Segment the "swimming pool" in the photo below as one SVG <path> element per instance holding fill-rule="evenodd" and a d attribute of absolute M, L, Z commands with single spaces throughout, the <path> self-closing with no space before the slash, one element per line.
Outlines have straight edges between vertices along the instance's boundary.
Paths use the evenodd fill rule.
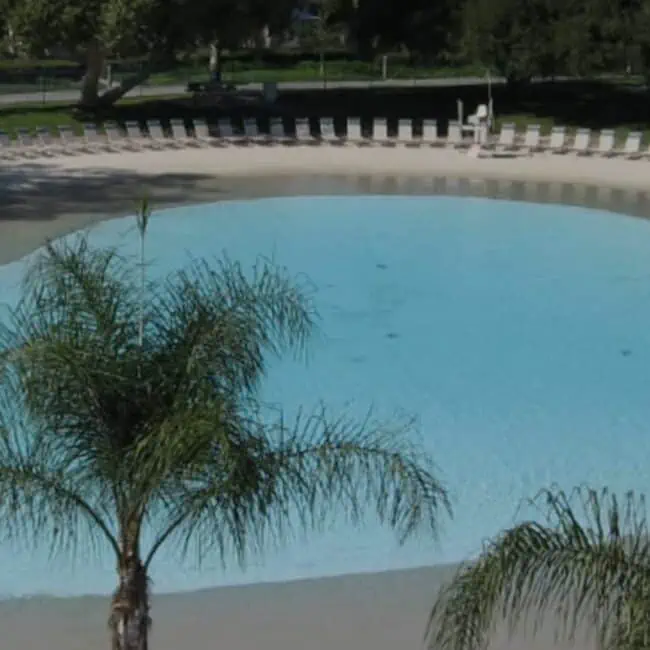
<path fill-rule="evenodd" d="M 476 554 L 483 539 L 509 523 L 521 498 L 555 482 L 566 488 L 585 482 L 617 489 L 647 489 L 642 470 L 650 448 L 644 425 L 650 420 L 650 254 L 650 222 L 586 208 L 459 197 L 350 195 L 232 201 L 160 211 L 151 223 L 147 249 L 152 273 L 164 273 L 197 256 L 227 255 L 249 265 L 261 254 L 309 278 L 317 289 L 316 300 L 322 318 L 320 335 L 313 342 L 309 366 L 286 360 L 272 364 L 263 397 L 293 410 L 325 400 L 330 407 L 363 414 L 371 404 L 379 416 L 402 410 L 418 416 L 421 433 L 452 492 L 456 518 L 446 526 L 439 544 L 420 538 L 399 549 L 390 533 L 371 523 L 359 532 L 339 526 L 302 544 L 268 554 L 264 563 L 255 564 L 244 574 L 233 567 L 224 573 L 216 559 L 198 570 L 162 553 L 152 569 L 156 592 L 228 584 L 388 569 L 455 561 Z M 16 554 L 2 548 L 4 593 L 81 593 L 109 591 L 114 585 L 113 558 L 79 562 L 75 571 L 63 559 L 49 565 L 46 555 Z M 93 229 L 90 239 L 97 244 L 119 244 L 125 252 L 137 252 L 133 219 L 107 221 Z M 11 304 L 22 266 L 19 262 L 0 269 L 0 294 Z"/>

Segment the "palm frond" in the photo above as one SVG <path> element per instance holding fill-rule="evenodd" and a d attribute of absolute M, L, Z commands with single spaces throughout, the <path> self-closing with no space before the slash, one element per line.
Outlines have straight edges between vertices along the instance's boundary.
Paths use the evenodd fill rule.
<path fill-rule="evenodd" d="M 201 454 L 192 449 L 193 462 L 182 461 L 186 471 L 167 484 L 167 525 L 161 537 L 173 533 L 185 553 L 192 547 L 201 556 L 216 549 L 224 557 L 233 551 L 242 563 L 249 553 L 263 550 L 270 541 L 281 544 L 298 531 L 318 530 L 327 522 L 345 517 L 354 524 L 359 523 L 371 513 L 395 530 L 401 543 L 420 528 L 436 536 L 444 517 L 452 514 L 447 490 L 439 479 L 429 455 L 413 441 L 414 427 L 410 418 L 392 426 L 367 418 L 360 420 L 345 416 L 330 418 L 323 408 L 309 415 L 301 414 L 292 425 L 280 418 L 270 425 L 268 417 L 240 418 L 237 429 L 229 421 L 228 438 L 223 431 L 219 444 L 206 445 Z M 188 441 L 176 437 L 166 452 L 177 459 L 187 452 Z"/>
<path fill-rule="evenodd" d="M 29 417 L 11 376 L 4 376 L 0 396 L 0 503 L 1 535 L 21 545 L 46 546 L 53 554 L 61 552 L 74 556 L 82 545 L 96 551 L 107 545 L 117 553 L 119 549 L 110 521 L 115 518 L 110 501 L 92 473 L 85 470 L 83 463 L 75 455 L 63 454 L 56 444 L 56 439 L 45 434 Z"/>
<path fill-rule="evenodd" d="M 560 635 L 571 639 L 581 625 L 587 624 L 598 633 L 601 643 L 607 645 L 645 636 L 650 630 L 650 547 L 644 498 L 631 492 L 620 497 L 606 489 L 599 491 L 582 486 L 569 494 L 557 489 L 543 490 L 531 502 L 541 521 L 528 520 L 505 531 L 487 545 L 476 561 L 462 566 L 452 581 L 441 592 L 432 610 L 428 630 L 431 647 L 437 650 L 473 650 L 486 647 L 497 625 L 505 621 L 511 631 L 532 621 L 533 634 L 550 617 Z"/>

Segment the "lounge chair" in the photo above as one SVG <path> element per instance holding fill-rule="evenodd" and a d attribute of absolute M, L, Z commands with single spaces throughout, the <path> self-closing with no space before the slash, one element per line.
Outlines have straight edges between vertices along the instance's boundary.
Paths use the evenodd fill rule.
<path fill-rule="evenodd" d="M 629 159 L 638 159 L 642 157 L 641 149 L 642 143 L 642 132 L 638 131 L 630 131 L 627 136 L 624 144 L 622 148 L 615 151 L 616 156 L 617 154 Z"/>
<path fill-rule="evenodd" d="M 554 126 L 551 131 L 548 148 L 551 153 L 558 154 L 566 154 L 569 150 L 566 143 L 566 128 L 562 126 Z"/>
<path fill-rule="evenodd" d="M 340 144 L 340 139 L 337 135 L 335 129 L 334 119 L 330 117 L 325 117 L 320 119 L 319 123 L 320 137 L 319 139 L 321 143 L 334 144 Z"/>
<path fill-rule="evenodd" d="M 108 149 L 108 141 L 105 135 L 101 133 L 97 125 L 92 123 L 87 123 L 82 125 L 82 136 L 84 149 L 90 152 L 95 152 Z"/>
<path fill-rule="evenodd" d="M 4 130 L 0 130 L 0 157 L 12 159 L 19 155 L 18 147 L 16 145 L 16 141 L 12 139 L 10 135 Z"/>
<path fill-rule="evenodd" d="M 437 120 L 424 119 L 422 127 L 422 143 L 431 146 L 439 146 L 441 143 L 438 136 L 437 124 Z"/>
<path fill-rule="evenodd" d="M 170 120 L 170 126 L 173 142 L 178 145 L 183 146 L 194 143 L 194 138 L 188 136 L 184 120 L 180 119 Z"/>
<path fill-rule="evenodd" d="M 221 118 L 217 120 L 218 140 L 219 144 L 229 144 L 242 139 L 236 137 L 235 134 L 232 122 L 229 118 Z"/>
<path fill-rule="evenodd" d="M 360 118 L 356 117 L 347 119 L 346 140 L 347 143 L 353 143 L 358 145 L 362 143 L 363 141 Z"/>
<path fill-rule="evenodd" d="M 49 128 L 45 127 L 37 127 L 36 132 L 36 137 L 39 147 L 44 153 L 54 155 L 67 153 L 67 148 L 64 142 L 59 138 L 53 135 Z"/>
<path fill-rule="evenodd" d="M 16 131 L 16 135 L 17 145 L 23 155 L 38 155 L 40 152 L 40 148 L 29 130 L 25 128 L 18 128 Z"/>
<path fill-rule="evenodd" d="M 484 147 L 491 150 L 495 153 L 508 153 L 516 150 L 515 142 L 516 134 L 516 125 L 513 123 L 503 123 L 501 126 L 497 141 L 491 146 Z"/>
<path fill-rule="evenodd" d="M 313 143 L 313 136 L 312 136 L 310 123 L 308 118 L 297 118 L 295 121 L 295 139 L 298 144 L 309 144 Z"/>
<path fill-rule="evenodd" d="M 143 135 L 139 122 L 135 121 L 130 121 L 125 123 L 126 138 L 127 138 L 130 145 L 136 148 L 140 149 L 144 147 L 150 147 L 150 143 L 147 138 Z"/>
<path fill-rule="evenodd" d="M 392 138 L 388 138 L 387 120 L 384 118 L 375 118 L 373 124 L 373 142 L 382 146 L 392 143 Z"/>
<path fill-rule="evenodd" d="M 540 142 L 540 137 L 541 129 L 540 125 L 533 124 L 529 124 L 526 129 L 523 142 L 522 149 L 529 155 L 541 149 Z"/>
<path fill-rule="evenodd" d="M 590 148 L 591 130 L 586 128 L 577 128 L 571 150 L 578 155 L 589 155 L 591 152 Z"/>
<path fill-rule="evenodd" d="M 125 131 L 121 128 L 117 122 L 108 122 L 104 124 L 106 136 L 108 143 L 108 147 L 112 150 L 122 151 L 123 150 L 133 150 L 135 145 L 131 141 L 131 139 L 127 137 Z"/>
<path fill-rule="evenodd" d="M 72 127 L 67 125 L 61 125 L 56 127 L 59 139 L 69 153 L 76 153 L 83 150 L 84 144 L 83 139 L 77 135 Z"/>
<path fill-rule="evenodd" d="M 460 148 L 464 147 L 463 137 L 462 132 L 462 128 L 460 123 L 456 121 L 449 121 L 448 126 L 446 144 L 455 148 Z"/>
<path fill-rule="evenodd" d="M 615 139 L 615 131 L 612 129 L 605 129 L 600 131 L 598 142 L 595 152 L 601 156 L 606 157 L 610 157 L 614 155 Z"/>
<path fill-rule="evenodd" d="M 413 124 L 412 120 L 408 119 L 400 119 L 398 122 L 398 131 L 397 138 L 400 143 L 408 144 L 412 144 L 414 139 L 413 136 Z"/>
<path fill-rule="evenodd" d="M 258 125 L 256 118 L 245 118 L 243 121 L 244 134 L 244 138 L 246 143 L 257 143 L 260 139 L 260 133 Z"/>
<path fill-rule="evenodd" d="M 200 144 L 207 144 L 211 145 L 215 144 L 215 139 L 212 135 L 210 128 L 206 120 L 200 118 L 192 121 L 192 127 L 193 137 L 196 142 Z"/>
<path fill-rule="evenodd" d="M 271 117 L 269 123 L 269 134 L 270 140 L 275 141 L 285 141 L 287 137 L 285 127 L 282 118 L 278 117 Z"/>
<path fill-rule="evenodd" d="M 173 144 L 170 139 L 166 134 L 159 120 L 149 120 L 147 123 L 147 136 L 151 145 L 152 146 L 158 148 L 166 148 Z"/>

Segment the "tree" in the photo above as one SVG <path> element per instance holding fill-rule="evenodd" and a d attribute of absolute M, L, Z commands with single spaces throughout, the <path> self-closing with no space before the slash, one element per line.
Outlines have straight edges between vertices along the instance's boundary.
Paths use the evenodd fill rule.
<path fill-rule="evenodd" d="M 604 648 L 647 648 L 650 641 L 650 545 L 645 499 L 631 492 L 619 497 L 606 489 L 599 491 L 584 487 L 568 494 L 556 489 L 543 491 L 530 503 L 538 509 L 540 521 L 525 521 L 505 531 L 488 543 L 477 561 L 461 566 L 455 577 L 441 592 L 434 606 L 429 624 L 429 640 L 437 650 L 475 650 L 486 647 L 497 624 L 505 621 L 511 630 L 532 619 L 534 633 L 539 623 L 550 615 L 555 617 L 559 633 L 570 639 L 584 623 L 597 633 Z"/>
<path fill-rule="evenodd" d="M 71 551 L 84 542 L 108 547 L 116 557 L 119 582 L 112 600 L 110 622 L 114 650 L 146 650 L 149 624 L 149 569 L 161 546 L 176 543 L 182 555 L 218 553 L 225 563 L 233 555 L 242 563 L 251 552 L 261 552 L 269 542 L 282 542 L 300 531 L 317 530 L 336 514 L 358 523 L 372 510 L 404 540 L 421 527 L 436 533 L 441 517 L 450 512 L 447 493 L 434 474 L 430 458 L 409 438 L 410 422 L 389 426 L 367 419 L 357 421 L 346 416 L 330 417 L 324 408 L 291 420 L 261 402 L 258 393 L 269 355 L 304 352 L 316 318 L 310 291 L 277 266 L 260 261 L 249 275 L 236 263 L 224 259 L 212 265 L 200 260 L 162 280 L 147 280 L 143 265 L 120 257 L 115 250 L 93 249 L 83 237 L 71 243 L 50 243 L 34 262 L 26 276 L 23 297 L 0 332 L 1 387 L 0 392 L 0 508 L 4 527 L 15 541 L 50 544 L 53 552 Z M 138 221 L 142 234 L 146 231 L 148 211 L 144 208 Z"/>
<path fill-rule="evenodd" d="M 194 49 L 198 46 L 210 42 L 210 38 L 222 38 L 229 43 L 238 44 L 267 21 L 288 20 L 288 11 L 284 11 L 286 3 L 272 4 L 264 0 L 249 0 L 237 2 L 225 0 L 132 0 L 125 2 L 119 0 L 2 0 L 3 12 L 14 34 L 31 55 L 41 56 L 54 49 L 62 49 L 83 58 L 86 68 L 81 91 L 80 104 L 89 109 L 113 104 L 134 87 L 146 80 L 153 72 L 167 68 L 174 63 L 176 54 L 185 48 Z M 127 77 L 118 85 L 100 94 L 100 82 L 108 55 L 116 57 L 143 57 L 143 64 L 137 72 Z"/>

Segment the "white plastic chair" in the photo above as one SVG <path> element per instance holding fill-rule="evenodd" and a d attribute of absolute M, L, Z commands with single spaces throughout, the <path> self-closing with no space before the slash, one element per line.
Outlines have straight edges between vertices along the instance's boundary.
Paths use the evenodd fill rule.
<path fill-rule="evenodd" d="M 436 120 L 425 119 L 423 120 L 422 137 L 422 143 L 432 146 L 436 146 L 440 144 L 438 136 L 437 124 Z"/>
<path fill-rule="evenodd" d="M 532 124 L 528 124 L 524 135 L 523 148 L 529 155 L 536 151 L 540 151 L 540 137 L 541 129 L 540 125 Z"/>
<path fill-rule="evenodd" d="M 338 143 L 339 139 L 335 132 L 335 127 L 333 118 L 325 117 L 320 119 L 319 125 L 320 127 L 320 141 L 329 144 Z"/>
<path fill-rule="evenodd" d="M 459 148 L 464 145 L 463 141 L 462 130 L 460 123 L 456 121 L 450 121 L 448 125 L 447 138 L 446 143 L 451 146 L 455 148 Z"/>
<path fill-rule="evenodd" d="M 373 124 L 373 142 L 382 145 L 388 144 L 391 141 L 388 136 L 387 121 L 385 118 L 375 118 Z"/>
<path fill-rule="evenodd" d="M 606 157 L 610 157 L 614 154 L 615 142 L 615 131 L 612 129 L 605 129 L 600 131 L 596 152 L 600 155 Z"/>
<path fill-rule="evenodd" d="M 400 119 L 398 122 L 398 131 L 397 138 L 399 142 L 405 144 L 409 144 L 413 142 L 413 124 L 412 120 L 408 119 Z"/>
<path fill-rule="evenodd" d="M 300 144 L 308 144 L 313 142 L 313 138 L 310 125 L 309 119 L 305 118 L 299 118 L 295 120 L 295 135 L 296 141 Z"/>
<path fill-rule="evenodd" d="M 642 132 L 638 131 L 629 132 L 622 148 L 615 153 L 629 159 L 637 159 L 641 157 L 642 136 Z"/>
<path fill-rule="evenodd" d="M 269 133 L 270 139 L 280 141 L 284 141 L 286 138 L 286 133 L 284 125 L 282 118 L 278 117 L 274 117 L 270 119 L 269 126 Z"/>
<path fill-rule="evenodd" d="M 363 141 L 362 135 L 360 118 L 347 118 L 347 127 L 346 138 L 347 142 L 352 143 L 359 144 Z"/>
<path fill-rule="evenodd" d="M 591 130 L 586 128 L 579 128 L 576 132 L 573 144 L 570 150 L 579 155 L 586 155 L 590 153 L 590 146 Z"/>
<path fill-rule="evenodd" d="M 566 143 L 566 128 L 562 126 L 554 126 L 551 131 L 548 148 L 552 153 L 563 154 L 567 152 L 568 150 Z"/>

